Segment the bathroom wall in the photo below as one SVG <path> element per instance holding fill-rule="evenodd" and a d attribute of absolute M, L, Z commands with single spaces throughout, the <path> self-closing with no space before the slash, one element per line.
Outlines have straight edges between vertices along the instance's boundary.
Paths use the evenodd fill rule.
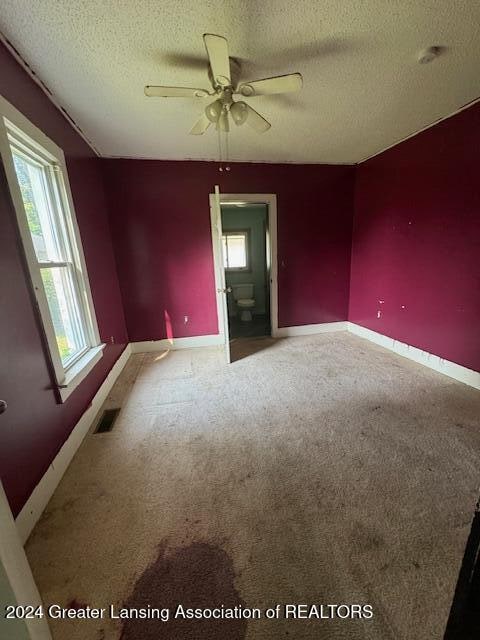
<path fill-rule="evenodd" d="M 249 230 L 250 271 L 226 271 L 226 282 L 228 286 L 245 283 L 254 283 L 254 296 L 256 303 L 251 313 L 258 315 L 266 313 L 267 292 L 266 287 L 266 237 L 267 209 L 266 205 L 252 205 L 239 207 L 222 205 L 222 226 L 224 231 L 231 230 Z M 236 312 L 236 306 L 233 301 L 232 294 L 229 294 L 229 313 L 233 316 Z"/>

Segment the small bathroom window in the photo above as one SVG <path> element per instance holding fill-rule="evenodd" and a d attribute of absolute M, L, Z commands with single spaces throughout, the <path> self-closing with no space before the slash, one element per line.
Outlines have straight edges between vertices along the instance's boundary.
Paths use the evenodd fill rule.
<path fill-rule="evenodd" d="M 223 236 L 223 257 L 225 269 L 231 271 L 250 271 L 249 254 L 249 231 L 231 230 L 233 231 L 224 231 Z"/>

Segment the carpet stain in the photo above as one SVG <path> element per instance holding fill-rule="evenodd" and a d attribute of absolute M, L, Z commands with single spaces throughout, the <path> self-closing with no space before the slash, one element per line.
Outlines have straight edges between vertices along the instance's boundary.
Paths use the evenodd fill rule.
<path fill-rule="evenodd" d="M 174 619 L 175 608 L 180 604 L 187 608 L 204 608 L 246 606 L 234 586 L 235 577 L 232 561 L 223 549 L 204 542 L 195 542 L 186 547 L 179 548 L 168 556 L 164 546 L 160 548 L 158 559 L 147 568 L 137 581 L 131 595 L 122 606 L 132 608 L 139 608 L 147 606 L 170 609 L 170 618 L 168 622 L 157 620 L 125 620 L 120 640 L 226 640 L 242 640 L 246 637 L 247 620 L 192 620 Z"/>
<path fill-rule="evenodd" d="M 74 598 L 67 603 L 67 608 L 72 609 L 78 610 L 81 609 L 85 609 L 88 605 L 87 603 L 81 602 Z"/>

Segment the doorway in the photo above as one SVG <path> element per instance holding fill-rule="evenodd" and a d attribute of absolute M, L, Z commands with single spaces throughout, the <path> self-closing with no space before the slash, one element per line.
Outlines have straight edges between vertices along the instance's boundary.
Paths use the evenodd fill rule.
<path fill-rule="evenodd" d="M 264 203 L 221 203 L 222 241 L 222 253 L 227 293 L 227 311 L 230 339 L 259 337 L 271 335 L 270 310 L 270 287 L 268 251 L 268 205 Z"/>
<path fill-rule="evenodd" d="M 210 195 L 213 248 L 217 294 L 217 310 L 220 334 L 224 337 L 228 360 L 230 342 L 265 336 L 276 336 L 278 331 L 277 264 L 277 223 L 276 196 L 272 194 L 221 194 L 217 191 Z"/>

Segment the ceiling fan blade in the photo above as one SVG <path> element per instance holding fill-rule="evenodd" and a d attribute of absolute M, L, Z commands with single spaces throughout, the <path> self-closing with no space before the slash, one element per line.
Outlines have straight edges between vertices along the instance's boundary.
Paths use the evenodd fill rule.
<path fill-rule="evenodd" d="M 159 86 L 146 85 L 144 91 L 145 95 L 149 97 L 164 97 L 199 98 L 206 97 L 209 95 L 208 91 L 204 89 L 181 87 Z"/>
<path fill-rule="evenodd" d="M 302 74 L 298 73 L 284 75 L 240 84 L 236 92 L 246 97 L 251 97 L 259 95 L 266 95 L 291 92 L 297 91 L 301 89 L 303 84 Z"/>
<path fill-rule="evenodd" d="M 192 135 L 203 135 L 208 128 L 212 123 L 203 112 L 199 119 L 192 128 L 189 133 Z"/>
<path fill-rule="evenodd" d="M 212 73 L 214 86 L 219 86 L 224 87 L 231 85 L 231 80 L 230 65 L 227 40 L 224 37 L 212 34 L 204 34 L 203 37 L 209 60 L 210 66 Z"/>
<path fill-rule="evenodd" d="M 254 109 L 249 105 L 245 103 L 247 108 L 248 114 L 245 120 L 246 123 L 256 131 L 259 133 L 263 133 L 267 131 L 272 125 Z"/>

